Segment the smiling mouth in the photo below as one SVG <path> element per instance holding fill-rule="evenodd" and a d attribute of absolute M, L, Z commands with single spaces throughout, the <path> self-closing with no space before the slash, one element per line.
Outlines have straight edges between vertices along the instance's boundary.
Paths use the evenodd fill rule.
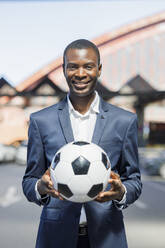
<path fill-rule="evenodd" d="M 91 81 L 92 80 L 85 82 L 80 82 L 72 81 L 72 84 L 77 85 L 79 86 L 84 85 L 84 86 L 90 83 Z"/>
<path fill-rule="evenodd" d="M 90 82 L 91 81 L 85 82 L 77 82 L 73 81 L 72 84 L 73 84 L 75 88 L 80 90 L 85 89 Z"/>

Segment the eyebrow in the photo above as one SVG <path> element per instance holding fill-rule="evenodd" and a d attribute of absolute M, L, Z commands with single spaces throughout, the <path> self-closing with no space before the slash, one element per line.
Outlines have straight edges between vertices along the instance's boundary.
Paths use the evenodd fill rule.
<path fill-rule="evenodd" d="M 95 63 L 91 61 L 92 62 L 88 62 L 83 65 L 90 65 L 88 64 L 92 65 L 95 65 Z M 77 65 L 77 63 L 75 62 L 68 62 L 68 65 Z"/>

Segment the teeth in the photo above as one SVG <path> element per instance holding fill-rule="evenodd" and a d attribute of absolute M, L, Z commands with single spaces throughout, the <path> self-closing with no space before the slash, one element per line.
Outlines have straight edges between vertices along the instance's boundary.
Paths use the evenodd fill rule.
<path fill-rule="evenodd" d="M 89 82 L 77 82 L 73 81 L 73 83 L 78 84 L 87 84 Z"/>

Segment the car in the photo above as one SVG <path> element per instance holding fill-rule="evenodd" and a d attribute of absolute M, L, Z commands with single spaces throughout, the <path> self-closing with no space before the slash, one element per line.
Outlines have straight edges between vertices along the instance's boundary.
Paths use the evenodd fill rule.
<path fill-rule="evenodd" d="M 16 152 L 15 158 L 15 162 L 20 165 L 26 165 L 27 155 L 27 140 L 25 140 L 21 142 L 19 147 L 17 147 Z"/>
<path fill-rule="evenodd" d="M 15 159 L 16 148 L 14 146 L 10 146 L 2 144 L 0 144 L 0 163 L 9 162 L 13 162 Z"/>
<path fill-rule="evenodd" d="M 142 168 L 150 175 L 159 175 L 163 178 L 165 178 L 165 149 L 159 148 L 139 148 L 139 161 L 141 168 Z"/>

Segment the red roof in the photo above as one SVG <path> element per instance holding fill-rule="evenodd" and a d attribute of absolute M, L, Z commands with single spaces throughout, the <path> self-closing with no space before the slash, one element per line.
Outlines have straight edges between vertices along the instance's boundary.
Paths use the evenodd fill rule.
<path fill-rule="evenodd" d="M 164 71 L 165 58 L 164 54 L 165 48 L 165 12 L 162 13 L 149 17 L 143 19 L 124 26 L 119 28 L 114 31 L 104 34 L 92 41 L 99 47 L 99 48 L 103 65 L 103 69 L 101 77 L 101 83 L 108 89 L 112 91 L 117 91 L 129 80 L 139 73 L 152 87 L 158 90 L 165 90 L 165 69 Z M 68 91 L 68 88 L 63 75 L 62 66 L 62 57 L 60 57 L 37 72 L 18 85 L 16 88 L 19 92 L 29 88 L 33 85 L 39 83 L 44 77 L 48 77 L 53 83 L 64 91 Z"/>

